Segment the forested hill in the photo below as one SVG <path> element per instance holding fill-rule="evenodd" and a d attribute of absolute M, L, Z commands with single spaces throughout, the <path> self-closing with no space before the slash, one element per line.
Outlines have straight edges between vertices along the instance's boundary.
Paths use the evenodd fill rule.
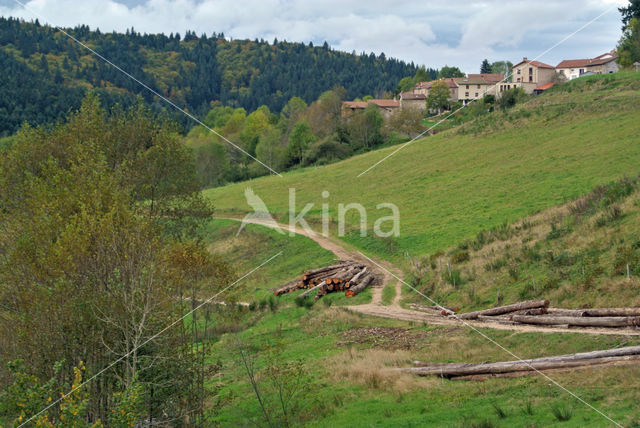
<path fill-rule="evenodd" d="M 380 94 L 385 91 L 393 91 L 402 77 L 415 75 L 415 65 L 378 55 L 358 55 L 333 50 L 325 43 L 322 47 L 279 41 L 227 40 L 223 34 L 198 36 L 190 32 L 184 35 L 141 34 L 131 30 L 123 34 L 92 31 L 86 25 L 67 30 L 72 35 L 177 104 L 201 115 L 209 111 L 211 101 L 252 110 L 265 104 L 273 111 L 279 111 L 291 97 L 297 96 L 310 103 L 324 91 L 336 86 L 346 87 L 348 98 Z M 97 88 L 107 106 L 115 102 L 129 104 L 137 94 L 151 103 L 158 103 L 148 91 L 53 28 L 10 18 L 0 18 L 0 66 L 3 71 L 0 75 L 0 136 L 14 133 L 23 122 L 37 124 L 52 122 L 62 117 L 72 108 L 77 108 L 87 88 Z"/>

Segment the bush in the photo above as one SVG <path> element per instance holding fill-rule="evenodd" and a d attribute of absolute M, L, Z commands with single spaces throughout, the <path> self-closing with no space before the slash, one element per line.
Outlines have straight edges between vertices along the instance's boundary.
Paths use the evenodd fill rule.
<path fill-rule="evenodd" d="M 485 270 L 488 271 L 497 271 L 501 269 L 503 267 L 507 265 L 507 259 L 503 257 L 495 260 L 486 264 L 485 265 Z"/>
<path fill-rule="evenodd" d="M 454 286 L 455 287 L 456 287 L 465 283 L 464 282 L 461 276 L 461 272 L 459 270 L 451 269 L 452 270 L 443 272 L 443 274 L 445 281 Z"/>
<path fill-rule="evenodd" d="M 273 295 L 270 295 L 268 301 L 269 310 L 272 312 L 276 312 L 278 307 L 279 302 L 278 301 Z"/>
<path fill-rule="evenodd" d="M 527 94 L 520 88 L 514 88 L 503 92 L 501 96 L 497 101 L 499 106 L 502 110 L 506 110 L 511 108 L 528 98 Z"/>
<path fill-rule="evenodd" d="M 297 297 L 296 296 L 295 302 L 298 307 L 303 307 L 307 309 L 309 309 L 314 306 L 314 301 L 309 297 L 303 297 L 305 298 Z"/>
<path fill-rule="evenodd" d="M 469 260 L 470 259 L 469 252 L 466 250 L 456 250 L 451 256 L 451 262 L 454 263 L 461 263 Z"/>
<path fill-rule="evenodd" d="M 554 416 L 557 420 L 561 422 L 568 421 L 572 418 L 572 409 L 563 405 L 562 406 L 558 405 L 556 405 L 552 407 L 552 412 Z"/>
<path fill-rule="evenodd" d="M 603 227 L 609 224 L 614 222 L 622 217 L 622 209 L 617 206 L 609 206 L 601 216 L 597 218 L 595 223 L 596 227 Z"/>

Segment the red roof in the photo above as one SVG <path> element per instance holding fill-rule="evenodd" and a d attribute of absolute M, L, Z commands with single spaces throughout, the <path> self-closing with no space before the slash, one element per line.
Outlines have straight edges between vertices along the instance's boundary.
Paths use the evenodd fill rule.
<path fill-rule="evenodd" d="M 569 68 L 586 67 L 600 65 L 613 61 L 617 59 L 617 55 L 614 50 L 610 52 L 606 53 L 592 59 L 587 59 L 565 60 L 558 64 L 556 68 Z"/>
<path fill-rule="evenodd" d="M 362 109 L 366 108 L 368 104 L 367 102 L 359 101 L 347 101 L 343 102 L 343 107 L 352 108 L 362 108 Z"/>
<path fill-rule="evenodd" d="M 541 68 L 553 69 L 556 68 L 552 66 L 538 61 L 531 61 L 526 58 L 523 58 L 523 60 L 517 64 L 515 64 L 512 68 L 518 67 L 520 65 L 524 63 L 527 63 L 536 67 Z"/>
<path fill-rule="evenodd" d="M 484 80 L 488 83 L 497 83 L 503 81 L 505 77 L 504 74 L 500 73 L 480 73 L 478 74 L 468 74 L 467 78 L 471 79 L 475 79 L 479 78 Z"/>
<path fill-rule="evenodd" d="M 382 99 L 372 99 L 367 101 L 346 101 L 342 103 L 342 106 L 346 108 L 357 109 L 365 109 L 369 104 L 373 104 L 383 108 L 390 108 L 399 107 L 399 101 L 394 100 Z"/>
<path fill-rule="evenodd" d="M 379 107 L 384 107 L 388 108 L 399 107 L 399 101 L 395 100 L 383 99 L 372 99 L 367 102 L 377 105 Z"/>
<path fill-rule="evenodd" d="M 543 91 L 552 87 L 554 84 L 555 83 L 551 82 L 540 86 L 534 89 L 537 91 Z"/>
<path fill-rule="evenodd" d="M 406 92 L 402 92 L 399 97 L 403 100 L 425 100 L 426 98 L 425 94 L 420 93 Z"/>
<path fill-rule="evenodd" d="M 453 78 L 444 78 L 439 80 L 424 82 L 419 82 L 416 86 L 416 88 L 422 89 L 423 88 L 430 89 L 434 83 L 438 82 L 439 81 L 444 81 L 451 88 L 457 88 L 458 86 Z"/>

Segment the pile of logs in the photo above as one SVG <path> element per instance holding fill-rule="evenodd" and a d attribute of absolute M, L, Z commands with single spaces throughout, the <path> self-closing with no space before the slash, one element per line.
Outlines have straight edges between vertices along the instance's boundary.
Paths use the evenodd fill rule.
<path fill-rule="evenodd" d="M 510 324 L 527 324 L 557 327 L 597 327 L 614 328 L 635 327 L 640 326 L 640 308 L 605 308 L 583 309 L 569 309 L 549 308 L 549 300 L 530 300 L 509 305 L 455 315 L 459 319 L 489 321 Z M 443 315 L 453 315 L 442 310 Z"/>
<path fill-rule="evenodd" d="M 614 365 L 632 362 L 636 363 L 640 361 L 640 345 L 622 348 L 532 359 L 491 363 L 486 362 L 482 363 L 463 364 L 457 363 L 432 363 L 415 361 L 413 368 L 403 368 L 398 370 L 422 376 L 430 375 L 453 379 L 466 380 L 478 380 L 490 377 L 510 377 L 525 376 L 546 370 L 565 370 L 602 365 Z"/>
<path fill-rule="evenodd" d="M 362 264 L 352 261 L 340 261 L 340 263 L 322 268 L 318 269 L 305 271 L 300 278 L 290 282 L 274 290 L 274 294 L 277 296 L 295 291 L 299 289 L 303 289 L 307 290 L 296 297 L 303 298 L 315 294 L 314 301 L 330 292 L 345 291 L 346 297 L 352 297 L 361 292 L 375 280 L 374 274 L 369 271 L 367 267 Z"/>

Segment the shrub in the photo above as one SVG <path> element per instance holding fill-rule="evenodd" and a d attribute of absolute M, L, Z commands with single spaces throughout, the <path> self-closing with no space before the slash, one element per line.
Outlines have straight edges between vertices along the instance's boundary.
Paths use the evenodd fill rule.
<path fill-rule="evenodd" d="M 278 305 L 279 302 L 278 301 L 273 295 L 270 295 L 268 301 L 269 310 L 272 312 L 276 312 Z"/>
<path fill-rule="evenodd" d="M 303 307 L 307 309 L 309 309 L 314 305 L 314 301 L 311 298 L 307 297 L 302 298 L 300 297 L 296 297 L 295 302 L 298 307 Z"/>
<path fill-rule="evenodd" d="M 556 405 L 552 407 L 552 412 L 554 416 L 557 420 L 561 422 L 568 421 L 572 418 L 572 409 L 563 405 L 562 406 L 558 405 Z"/>
<path fill-rule="evenodd" d="M 469 260 L 470 259 L 469 252 L 466 250 L 456 250 L 451 256 L 451 262 L 454 263 L 461 263 Z"/>
<path fill-rule="evenodd" d="M 461 276 L 461 272 L 459 270 L 451 269 L 450 271 L 448 270 L 444 272 L 443 273 L 444 278 L 446 282 L 447 282 L 455 287 L 464 284 L 464 282 Z"/>
<path fill-rule="evenodd" d="M 486 264 L 485 265 L 485 270 L 488 271 L 497 271 L 501 269 L 503 267 L 507 265 L 507 259 L 503 257 L 495 260 Z"/>
<path fill-rule="evenodd" d="M 609 224 L 614 222 L 622 217 L 622 209 L 618 206 L 611 206 L 606 208 L 604 213 L 596 219 L 595 225 L 598 227 L 603 227 Z"/>
<path fill-rule="evenodd" d="M 546 239 L 549 240 L 557 239 L 558 238 L 569 233 L 569 231 L 570 231 L 568 227 L 559 227 L 555 224 L 557 223 L 552 223 L 551 226 L 551 231 L 547 234 Z"/>

